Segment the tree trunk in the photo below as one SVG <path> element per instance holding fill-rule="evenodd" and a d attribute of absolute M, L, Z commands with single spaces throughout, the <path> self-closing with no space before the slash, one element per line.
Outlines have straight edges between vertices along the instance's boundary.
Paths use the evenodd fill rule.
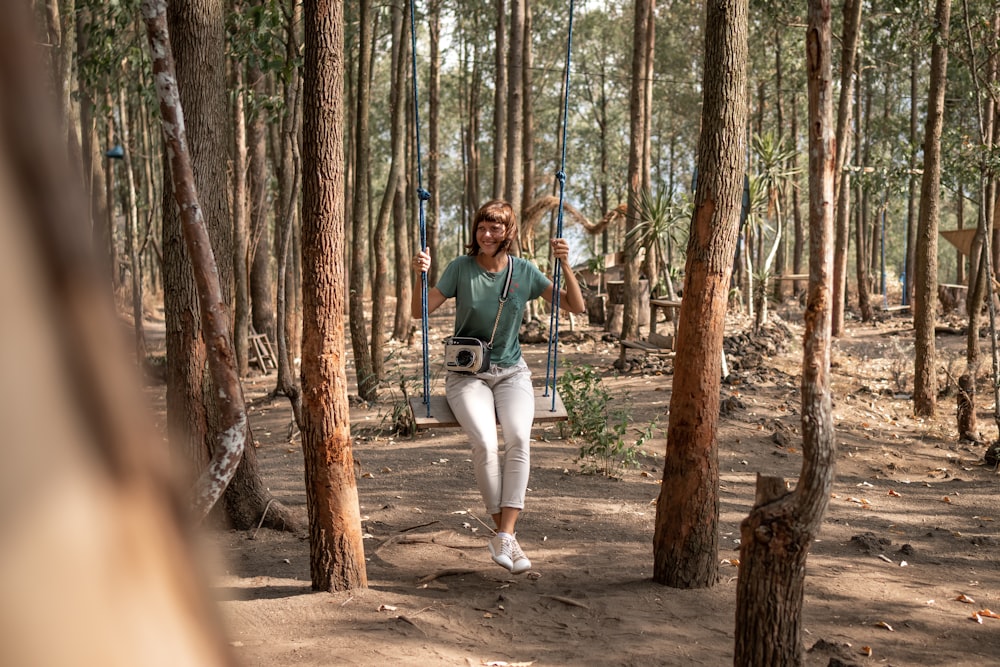
<path fill-rule="evenodd" d="M 908 305 L 912 303 L 914 291 L 915 261 L 918 197 L 917 187 L 918 179 L 916 173 L 918 166 L 918 124 L 919 104 L 910 104 L 910 111 L 908 156 L 910 169 L 908 177 L 906 235 L 905 276 L 903 296 L 903 303 Z M 912 47 L 910 61 L 910 99 L 914 100 L 918 98 L 918 77 L 920 58 L 923 45 Z M 978 262 L 974 262 L 970 265 L 975 266 Z"/>
<path fill-rule="evenodd" d="M 799 276 L 803 271 L 803 260 L 805 241 L 806 236 L 799 198 L 799 180 L 796 176 L 793 181 L 792 188 L 792 211 L 794 232 L 792 266 L 792 273 Z M 798 146 L 798 114 L 797 107 L 798 93 L 793 93 L 791 99 L 791 134 L 793 145 L 791 164 L 791 170 L 797 174 L 799 153 Z M 793 284 L 793 292 L 797 297 L 802 289 L 800 282 L 796 281 Z"/>
<path fill-rule="evenodd" d="M 230 63 L 233 98 L 232 116 L 233 122 L 232 171 L 233 229 L 234 320 L 233 338 L 238 371 L 241 376 L 246 376 L 249 370 L 249 347 L 250 303 L 249 298 L 247 200 L 246 175 L 247 153 L 242 64 L 232 58 Z"/>
<path fill-rule="evenodd" d="M 494 101 L 493 176 L 492 199 L 502 198 L 507 190 L 505 181 L 507 170 L 507 95 L 509 74 L 506 41 L 506 0 L 495 0 L 496 16 L 495 34 Z M 477 201 L 473 209 L 479 206 Z"/>
<path fill-rule="evenodd" d="M 186 129 L 196 187 L 217 264 L 223 302 L 228 309 L 232 284 L 231 220 L 229 216 L 225 159 L 228 154 L 226 140 L 218 129 L 226 124 L 223 4 L 220 0 L 201 0 L 178 6 L 171 4 L 166 11 L 173 41 L 178 90 L 185 113 Z M 214 405 L 219 388 L 205 376 L 206 350 L 202 338 L 203 317 L 198 315 L 197 298 L 188 251 L 182 250 L 181 229 L 177 208 L 169 198 L 164 203 L 164 235 L 165 271 L 173 273 L 169 282 L 165 274 L 165 291 L 168 367 L 168 424 L 172 424 L 194 472 L 200 471 L 209 463 L 209 453 L 217 451 L 216 434 L 225 433 L 225 425 Z M 223 498 L 227 523 L 240 530 L 255 527 L 264 516 L 266 526 L 294 529 L 294 521 L 282 505 L 273 499 L 260 478 L 255 448 L 247 446 Z M 167 170 L 164 182 L 171 176 Z"/>
<path fill-rule="evenodd" d="M 931 57 L 930 88 L 928 95 L 928 108 L 924 139 L 924 171 L 922 176 L 915 258 L 916 279 L 914 305 L 915 351 L 914 376 L 914 413 L 919 416 L 933 416 L 936 408 L 937 378 L 935 332 L 937 297 L 938 237 L 940 193 L 941 143 L 947 68 L 951 0 L 936 0 L 935 25 Z"/>
<path fill-rule="evenodd" d="M 808 148 L 810 184 L 810 277 L 803 348 L 802 403 L 803 461 L 795 492 L 788 493 L 783 479 L 758 476 L 755 508 L 741 524 L 740 566 L 738 577 L 734 666 L 803 665 L 801 630 L 806 559 L 828 503 L 833 480 L 835 449 L 830 381 L 831 306 L 834 221 L 832 206 L 834 187 L 835 154 L 832 115 L 831 17 L 829 0 L 810 0 L 806 40 L 810 135 Z"/>
<path fill-rule="evenodd" d="M 196 487 L 192 504 L 195 518 L 202 519 L 222 496 L 240 462 L 249 434 L 244 397 L 235 363 L 227 302 L 219 269 L 214 256 L 194 174 L 178 87 L 170 84 L 177 81 L 167 23 L 167 7 L 156 0 L 144 0 L 142 10 L 148 33 L 154 76 L 158 82 L 157 91 L 164 135 L 176 202 L 180 211 L 182 232 L 192 263 L 212 385 L 218 428 L 212 435 L 215 440 L 210 462 L 203 472 Z"/>
<path fill-rule="evenodd" d="M 632 232 L 640 223 L 640 205 L 643 186 L 648 177 L 642 173 L 646 161 L 644 153 L 646 131 L 645 124 L 646 114 L 645 110 L 646 92 L 644 81 L 647 71 L 646 64 L 649 33 L 647 23 L 650 16 L 650 0 L 636 0 L 634 7 L 633 36 L 630 98 L 629 107 L 630 119 L 628 173 L 628 207 L 626 217 L 626 237 L 624 271 L 624 301 L 621 338 L 625 340 L 639 338 L 639 247 Z"/>
<path fill-rule="evenodd" d="M 532 86 L 533 54 L 531 34 L 532 26 L 532 17 L 530 3 L 524 2 L 524 21 L 522 41 L 522 77 L 521 89 L 523 93 L 521 111 L 523 122 L 521 137 L 521 149 L 522 163 L 521 174 L 520 211 L 526 210 L 534 200 L 535 182 L 534 143 L 534 108 Z M 521 240 L 528 257 L 536 258 L 534 232 L 528 233 L 524 220 L 521 220 L 522 229 Z M 528 305 L 529 318 L 537 303 L 534 299 Z"/>
<path fill-rule="evenodd" d="M 416 237 L 416 228 L 411 231 L 408 226 L 407 205 L 408 184 L 406 159 L 407 153 L 407 137 L 413 138 L 416 127 L 413 132 L 407 132 L 407 119 L 412 120 L 412 97 L 405 94 L 410 88 L 407 63 L 410 59 L 410 41 L 404 38 L 408 32 L 405 28 L 410 22 L 410 3 L 403 1 L 403 27 L 400 32 L 399 67 L 396 131 L 399 138 L 399 147 L 394 151 L 393 167 L 397 173 L 393 213 L 395 277 L 408 276 L 413 255 L 410 240 Z M 411 319 L 410 305 L 412 284 L 410 280 L 399 278 L 395 281 L 395 309 L 391 337 L 398 341 L 408 341 Z M 378 364 L 377 381 L 384 379 L 384 347 L 376 355 L 373 351 L 373 359 Z"/>
<path fill-rule="evenodd" d="M 352 296 L 348 305 L 351 342 L 355 364 L 359 397 L 370 402 L 377 399 L 377 388 L 371 352 L 368 341 L 364 300 L 366 283 L 365 260 L 367 244 L 361 239 L 368 239 L 369 197 L 369 182 L 365 176 L 369 173 L 369 121 L 371 86 L 370 60 L 363 56 L 358 59 L 357 105 L 355 117 L 356 177 L 352 209 L 353 218 L 351 228 L 354 241 L 350 249 L 350 288 Z M 359 29 L 360 54 L 368 54 L 372 41 L 370 21 L 361 19 Z M 368 0 L 361 0 L 359 7 L 360 16 L 365 17 L 371 15 Z M 304 164 L 304 177 L 310 167 Z M 307 262 L 304 248 L 303 263 Z M 304 311 L 304 317 L 310 316 Z"/>
<path fill-rule="evenodd" d="M 843 10 L 843 33 L 841 41 L 842 46 L 840 62 L 840 93 L 837 116 L 836 137 L 836 159 L 834 179 L 834 192 L 837 196 L 834 262 L 834 278 L 832 300 L 832 335 L 838 337 L 843 333 L 847 288 L 847 270 L 849 227 L 849 187 L 842 185 L 841 180 L 849 180 L 844 168 L 850 151 L 850 130 L 855 63 L 859 39 L 862 5 L 861 0 L 845 0 Z"/>
<path fill-rule="evenodd" d="M 748 6 L 746 0 L 708 3 L 706 17 L 703 123 L 699 146 L 697 187 L 688 245 L 684 290 L 675 348 L 674 390 L 671 397 L 663 478 L 658 499 L 654 540 L 654 582 L 682 588 L 707 587 L 716 583 L 718 568 L 718 447 L 716 431 L 719 413 L 722 342 L 732 263 L 738 235 L 746 157 L 748 30 Z"/>
<path fill-rule="evenodd" d="M 267 335 L 272 342 L 276 340 L 272 285 L 270 236 L 268 218 L 267 183 L 268 179 L 267 156 L 267 130 L 263 103 L 267 95 L 265 77 L 258 64 L 250 64 L 247 75 L 247 86 L 253 91 L 254 105 L 247 128 L 247 138 L 249 157 L 250 231 L 249 256 L 251 317 L 254 330 L 258 333 Z"/>
<path fill-rule="evenodd" d="M 313 590 L 339 591 L 368 587 L 351 441 L 343 313 L 345 298 L 344 235 L 343 106 L 342 97 L 344 64 L 343 7 L 341 0 L 304 0 L 303 11 L 305 30 L 303 108 L 303 265 L 304 272 L 303 383 L 303 440 L 310 536 L 310 567 Z M 364 152 L 365 143 L 358 143 L 359 154 Z"/>
<path fill-rule="evenodd" d="M 429 58 L 428 93 L 429 98 L 428 119 L 428 189 L 432 196 L 429 202 L 426 218 L 426 236 L 432 260 L 428 277 L 429 285 L 436 285 L 439 273 L 439 237 L 441 206 L 441 193 L 440 142 L 439 135 L 441 103 L 440 99 L 441 87 L 440 44 L 441 0 L 428 0 Z"/>
<path fill-rule="evenodd" d="M 506 127 L 506 170 L 504 188 L 504 198 L 513 208 L 515 219 L 521 222 L 521 195 L 523 187 L 523 137 L 524 123 L 523 108 L 525 91 L 524 86 L 523 62 L 525 34 L 525 4 L 528 0 L 511 0 L 510 41 L 508 51 L 508 93 L 506 101 L 507 116 Z M 519 249 L 526 239 L 516 239 L 513 248 Z"/>
<path fill-rule="evenodd" d="M 136 361 L 142 365 L 147 355 L 144 325 L 143 280 L 138 243 L 138 214 L 134 174 L 131 156 L 132 152 L 130 129 L 124 87 L 118 89 L 118 107 L 120 122 L 120 132 L 123 149 L 123 165 L 127 183 L 126 244 L 129 257 L 131 285 L 131 300 L 134 330 Z"/>

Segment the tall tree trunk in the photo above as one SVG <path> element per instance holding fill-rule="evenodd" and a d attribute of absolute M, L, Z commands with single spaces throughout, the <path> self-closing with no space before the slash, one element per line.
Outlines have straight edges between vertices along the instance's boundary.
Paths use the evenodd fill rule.
<path fill-rule="evenodd" d="M 523 187 L 523 141 L 524 119 L 523 113 L 524 95 L 524 75 L 525 5 L 528 0 L 510 0 L 511 5 L 510 28 L 510 41 L 508 51 L 508 93 L 506 101 L 507 116 L 506 125 L 506 170 L 504 188 L 504 198 L 513 208 L 515 219 L 521 222 L 521 195 Z M 526 242 L 525 239 L 516 239 L 515 248 Z"/>
<path fill-rule="evenodd" d="M 353 195 L 351 231 L 354 240 L 350 248 L 350 283 L 351 297 L 348 305 L 351 342 L 355 364 L 359 397 L 370 402 L 377 398 L 377 386 L 370 347 L 368 341 L 364 302 L 366 282 L 365 261 L 367 244 L 362 239 L 368 239 L 369 217 L 369 182 L 366 177 L 369 172 L 369 118 L 371 87 L 371 61 L 362 55 L 358 58 L 357 107 L 355 116 L 356 180 Z M 370 21 L 366 19 L 371 13 L 368 0 L 360 0 L 359 11 L 360 19 L 359 34 L 360 54 L 368 54 L 372 41 Z M 304 177 L 310 167 L 304 164 Z M 308 263 L 304 250 L 303 262 Z"/>
<path fill-rule="evenodd" d="M 840 65 L 840 93 L 837 116 L 836 137 L 836 158 L 834 179 L 834 192 L 837 196 L 835 235 L 833 300 L 832 305 L 832 335 L 838 337 L 843 333 L 847 288 L 847 270 L 849 227 L 849 187 L 842 182 L 850 179 L 844 169 L 850 150 L 850 130 L 855 63 L 859 39 L 862 5 L 861 0 L 844 0 L 843 11 L 843 29 Z"/>
<path fill-rule="evenodd" d="M 505 179 L 507 172 L 507 162 L 509 158 L 507 151 L 507 108 L 509 72 L 506 42 L 506 0 L 495 0 L 496 16 L 495 34 L 494 101 L 493 174 L 492 199 L 502 198 L 507 190 Z"/>
<path fill-rule="evenodd" d="M 254 330 L 258 333 L 267 335 L 272 342 L 276 340 L 271 264 L 272 258 L 268 217 L 269 206 L 268 202 L 267 131 L 264 102 L 267 96 L 265 76 L 257 63 L 251 63 L 247 73 L 247 85 L 253 92 L 254 103 L 247 129 L 247 138 L 249 157 L 250 231 L 249 256 L 251 317 Z"/>
<path fill-rule="evenodd" d="M 667 448 L 656 514 L 653 579 L 659 583 L 681 588 L 708 587 L 716 582 L 718 570 L 718 456 L 717 427 L 719 412 L 722 344 L 733 257 L 738 236 L 746 158 L 748 31 L 748 1 L 731 0 L 707 3 L 702 133 L 699 143 L 697 188 L 688 245 L 683 298 L 677 334 L 673 392 L 670 403 Z"/>
<path fill-rule="evenodd" d="M 783 130 L 785 121 L 784 116 L 783 66 L 781 32 L 778 28 L 775 32 L 775 105 L 777 128 L 777 138 L 780 143 L 784 138 Z M 786 225 L 781 224 L 775 259 L 773 275 L 781 277 L 787 272 L 787 232 Z M 776 301 L 781 302 L 784 298 L 785 283 L 781 280 L 774 280 L 773 294 Z M 781 210 L 785 210 L 787 205 L 786 188 L 781 186 L 778 193 L 778 204 Z M 794 146 L 795 139 L 793 134 L 791 141 Z M 791 165 L 781 165 L 786 167 Z"/>
<path fill-rule="evenodd" d="M 914 373 L 914 413 L 919 416 L 933 416 L 936 408 L 937 378 L 935 332 L 937 297 L 938 237 L 940 194 L 941 144 L 947 69 L 951 0 L 936 0 L 935 24 L 931 57 L 930 90 L 928 94 L 928 109 L 923 143 L 924 167 L 922 178 L 915 257 L 916 281 L 914 299 L 915 354 Z"/>
<path fill-rule="evenodd" d="M 129 122 L 129 117 L 124 87 L 118 89 L 118 107 L 120 122 L 120 133 L 123 149 L 123 165 L 127 183 L 126 242 L 129 257 L 131 286 L 131 300 L 133 319 L 136 359 L 139 364 L 143 364 L 147 354 L 144 325 L 143 280 L 138 243 L 138 211 L 136 199 L 136 191 L 132 159 L 132 146 Z"/>
<path fill-rule="evenodd" d="M 412 97 L 403 92 L 411 89 L 408 74 L 410 70 L 406 65 L 410 58 L 410 41 L 405 38 L 410 20 L 410 3 L 403 1 L 403 26 L 400 35 L 398 90 L 397 130 L 400 145 L 398 151 L 394 151 L 393 165 L 397 172 L 395 201 L 393 211 L 394 247 L 394 274 L 398 277 L 408 275 L 413 254 L 410 240 L 416 237 L 417 229 L 409 229 L 407 211 L 407 194 L 413 190 L 408 187 L 407 151 L 408 138 L 413 139 L 418 128 L 414 127 L 413 131 L 407 132 L 407 120 L 413 120 Z M 412 318 L 410 308 L 412 286 L 410 280 L 396 279 L 395 284 L 395 304 L 392 339 L 406 342 L 409 338 Z M 380 380 L 384 377 L 384 369 L 380 368 L 376 377 Z M 375 361 L 381 365 L 384 361 L 384 352 Z M 414 144 L 409 153 L 416 153 Z"/>
<path fill-rule="evenodd" d="M 803 271 L 803 256 L 806 236 L 799 198 L 800 187 L 798 177 L 795 177 L 792 184 L 792 209 L 794 233 L 792 260 L 792 273 L 799 276 Z M 791 99 L 791 134 L 793 151 L 790 166 L 793 172 L 797 173 L 799 156 L 798 145 L 798 107 L 797 103 L 798 97 L 797 93 L 793 93 Z M 794 294 L 798 295 L 801 291 L 801 284 L 796 280 L 793 284 Z"/>
<path fill-rule="evenodd" d="M 624 301 L 621 338 L 625 340 L 639 338 L 639 249 L 635 235 L 630 234 L 641 222 L 640 213 L 641 193 L 647 177 L 643 172 L 643 166 L 646 162 L 644 152 L 646 131 L 645 120 L 647 116 L 645 111 L 646 91 L 644 79 L 647 72 L 646 63 L 649 33 L 647 23 L 650 16 L 650 0 L 636 0 L 634 6 L 633 37 L 630 98 L 630 143 L 628 165 L 628 205 L 626 217 L 626 237 L 624 271 Z"/>
<path fill-rule="evenodd" d="M 305 0 L 303 7 L 305 31 L 303 105 L 303 262 L 304 273 L 303 382 L 303 441 L 310 537 L 310 567 L 313 590 L 339 591 L 368 587 L 351 441 L 343 312 L 346 298 L 344 256 L 343 86 L 344 80 L 343 4 L 341 0 Z M 359 154 L 366 144 L 359 143 Z"/>
<path fill-rule="evenodd" d="M 521 89 L 523 93 L 521 111 L 523 122 L 521 141 L 522 169 L 522 184 L 519 210 L 524 211 L 534 201 L 535 181 L 534 144 L 534 106 L 532 88 L 533 54 L 531 33 L 532 27 L 532 16 L 530 3 L 524 2 L 524 23 L 522 43 L 522 54 Z M 527 230 L 527 226 L 522 219 L 522 243 L 529 257 L 536 257 L 534 233 Z M 528 304 L 530 313 L 536 304 L 534 300 Z"/>
<path fill-rule="evenodd" d="M 223 303 L 229 308 L 232 277 L 231 221 L 228 208 L 226 164 L 227 142 L 220 129 L 226 125 L 224 30 L 224 4 L 219 0 L 200 0 L 179 6 L 169 5 L 167 11 L 177 74 L 177 86 L 185 114 L 186 128 L 196 188 L 218 267 Z M 168 366 L 167 415 L 194 471 L 202 470 L 220 446 L 216 436 L 225 432 L 214 402 L 219 388 L 205 375 L 206 351 L 202 338 L 203 317 L 197 316 L 197 296 L 189 256 L 182 246 L 180 221 L 176 205 L 169 199 L 164 202 L 164 237 L 165 269 L 173 273 L 169 281 L 165 275 L 165 290 Z M 257 526 L 264 516 L 264 525 L 294 530 L 295 522 L 284 507 L 272 498 L 260 477 L 255 448 L 247 447 L 223 497 L 226 520 L 235 528 L 244 529 Z M 165 171 L 165 184 L 171 174 Z"/>
<path fill-rule="evenodd" d="M 429 202 L 426 219 L 426 235 L 432 261 L 428 277 L 429 285 L 435 285 L 438 279 L 439 237 L 441 206 L 441 194 L 440 141 L 439 137 L 441 102 L 440 98 L 441 90 L 440 46 L 441 0 L 428 0 L 429 56 L 428 95 L 429 99 L 428 118 L 428 189 L 432 196 Z"/>
<path fill-rule="evenodd" d="M 94 112 L 94 92 L 89 86 L 82 68 L 78 68 L 77 86 L 79 98 L 81 129 L 81 149 L 84 184 L 89 200 L 89 221 L 92 226 L 92 240 L 101 262 L 109 273 L 109 285 L 114 285 L 114 280 L 110 274 L 114 272 L 114 251 L 112 243 L 113 236 L 109 224 L 107 209 L 108 204 L 103 186 L 105 181 L 104 160 L 100 157 L 104 154 L 98 137 Z M 81 58 L 85 58 L 90 48 L 88 31 L 91 18 L 90 9 L 85 6 L 79 9 L 76 15 L 77 54 Z"/>
<path fill-rule="evenodd" d="M 874 316 L 870 300 L 870 264 L 875 246 L 869 242 L 869 215 L 868 194 L 865 189 L 860 173 L 857 182 L 857 202 L 855 208 L 855 247 L 856 259 L 855 263 L 859 310 L 862 322 L 871 322 Z M 870 151 L 870 136 L 868 131 L 870 111 L 870 92 L 869 79 L 860 68 L 857 74 L 857 93 L 855 97 L 856 112 L 855 117 L 855 134 L 857 138 L 857 160 L 859 168 L 863 169 L 868 166 Z"/>
<path fill-rule="evenodd" d="M 282 120 L 278 177 L 280 207 L 276 212 L 275 251 L 277 266 L 276 280 L 277 374 L 275 394 L 281 393 L 289 398 L 297 427 L 302 429 L 301 396 L 295 371 L 294 337 L 299 329 L 295 315 L 296 304 L 295 255 L 293 240 L 297 217 L 300 167 L 299 144 L 302 99 L 298 68 L 291 67 L 282 79 L 285 110 Z M 299 39 L 296 28 L 301 22 L 301 5 L 295 1 L 293 10 L 287 14 L 285 62 L 293 63 L 299 52 Z"/>
<path fill-rule="evenodd" d="M 828 503 L 834 474 L 835 445 L 829 373 L 831 340 L 832 240 L 834 233 L 833 199 L 835 162 L 831 52 L 830 0 L 810 0 L 806 40 L 809 110 L 810 236 L 810 279 L 805 321 L 801 390 L 802 402 L 803 464 L 794 492 L 789 493 L 784 479 L 758 476 L 755 508 L 741 524 L 740 561 L 737 589 L 736 635 L 734 665 L 803 665 L 802 610 L 806 559 Z"/>
<path fill-rule="evenodd" d="M 192 502 L 195 518 L 202 519 L 223 495 L 240 462 L 249 434 L 245 402 L 232 347 L 228 300 L 224 292 L 221 272 L 215 259 L 195 179 L 178 86 L 172 84 L 176 79 L 165 4 L 156 0 L 143 0 L 142 11 L 147 29 L 160 109 L 175 200 L 180 211 L 182 231 L 192 263 L 211 379 L 218 429 L 212 434 L 215 441 L 210 462 L 200 477 Z M 225 117 L 223 111 L 214 118 Z"/>
<path fill-rule="evenodd" d="M 910 169 L 908 176 L 906 236 L 905 275 L 903 303 L 908 305 L 912 303 L 914 291 L 916 232 L 917 228 L 918 190 L 917 191 L 918 179 L 916 173 L 918 166 L 918 124 L 919 104 L 910 104 L 908 159 Z M 911 49 L 910 60 L 910 100 L 916 100 L 918 96 L 918 76 L 921 46 L 915 46 Z M 972 253 L 970 260 L 974 258 L 976 253 Z M 974 261 L 972 266 L 978 265 Z"/>
<path fill-rule="evenodd" d="M 230 60 L 230 77 L 232 84 L 232 107 L 233 129 L 232 160 L 233 246 L 234 304 L 234 325 L 233 336 L 237 367 L 240 376 L 245 376 L 249 369 L 249 336 L 250 315 L 248 257 L 248 231 L 246 175 L 247 153 L 242 64 L 234 59 Z"/>

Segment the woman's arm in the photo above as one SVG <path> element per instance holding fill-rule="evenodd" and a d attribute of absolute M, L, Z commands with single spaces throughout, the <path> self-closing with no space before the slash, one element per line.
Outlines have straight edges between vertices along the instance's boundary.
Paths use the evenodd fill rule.
<path fill-rule="evenodd" d="M 421 275 L 429 270 L 430 264 L 430 257 L 428 249 L 424 249 L 414 258 L 413 265 L 415 277 L 411 300 L 411 316 L 417 318 L 422 318 L 422 284 Z M 428 289 L 428 313 L 434 312 L 447 299 L 436 286 Z"/>
<path fill-rule="evenodd" d="M 575 276 L 569 261 L 569 246 L 566 240 L 562 238 L 551 239 L 551 243 L 554 258 L 561 263 L 561 274 L 566 288 L 560 291 L 560 307 L 572 313 L 583 313 L 587 308 L 578 282 Z M 551 303 L 553 300 L 554 282 L 542 293 L 542 297 Z"/>

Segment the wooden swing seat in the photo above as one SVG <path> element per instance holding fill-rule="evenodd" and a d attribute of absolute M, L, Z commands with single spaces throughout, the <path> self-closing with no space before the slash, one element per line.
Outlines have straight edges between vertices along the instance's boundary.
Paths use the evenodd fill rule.
<path fill-rule="evenodd" d="M 459 423 L 452 412 L 445 396 L 441 395 L 431 395 L 430 400 L 430 417 L 427 416 L 427 408 L 422 396 L 413 397 L 409 398 L 409 404 L 416 428 L 422 430 L 433 428 L 440 428 L 459 427 Z M 544 396 L 544 388 L 536 388 L 535 403 L 534 423 L 541 423 L 567 421 L 568 417 L 565 407 L 557 392 L 555 403 L 555 410 L 552 409 L 552 394 Z"/>

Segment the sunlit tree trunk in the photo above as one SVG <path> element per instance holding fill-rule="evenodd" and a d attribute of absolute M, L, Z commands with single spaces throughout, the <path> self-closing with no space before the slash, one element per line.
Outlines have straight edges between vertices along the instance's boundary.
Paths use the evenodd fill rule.
<path fill-rule="evenodd" d="M 928 95 L 928 109 L 924 137 L 924 170 L 922 175 L 915 258 L 916 279 L 914 301 L 915 354 L 914 373 L 914 413 L 919 416 L 933 416 L 936 408 L 937 378 L 935 332 L 937 298 L 938 236 L 940 196 L 941 144 L 948 58 L 948 46 L 951 0 L 937 0 L 931 57 L 930 88 Z"/>
<path fill-rule="evenodd" d="M 351 441 L 346 366 L 344 302 L 347 297 L 344 260 L 344 208 L 343 109 L 344 63 L 343 6 L 341 0 L 304 0 L 303 11 L 305 31 L 303 89 L 303 313 L 303 445 L 310 540 L 310 570 L 313 590 L 335 591 L 368 587 Z"/>
<path fill-rule="evenodd" d="M 654 549 L 653 581 L 678 588 L 710 587 L 717 581 L 718 563 L 719 476 L 717 429 L 719 414 L 722 344 L 733 256 L 738 236 L 746 158 L 748 31 L 748 1 L 731 0 L 707 3 L 703 93 L 703 121 L 698 154 L 698 180 L 688 245 L 682 305 L 677 333 L 675 363 L 663 477 L 657 503 Z"/>

